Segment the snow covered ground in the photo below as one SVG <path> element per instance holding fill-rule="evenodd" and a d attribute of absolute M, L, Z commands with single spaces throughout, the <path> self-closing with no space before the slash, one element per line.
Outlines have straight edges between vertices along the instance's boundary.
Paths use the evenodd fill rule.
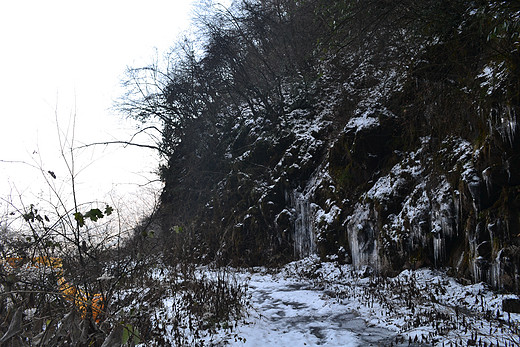
<path fill-rule="evenodd" d="M 378 346 L 402 345 L 463 346 L 469 345 L 484 346 L 520 346 L 519 330 L 520 314 L 510 314 L 502 312 L 502 299 L 517 297 L 491 292 L 484 284 L 462 285 L 442 272 L 426 269 L 403 272 L 395 278 L 382 278 L 371 276 L 369 271 L 354 271 L 350 265 L 338 265 L 334 263 L 322 263 L 313 257 L 289 264 L 278 271 L 261 268 L 239 272 L 238 276 L 248 281 L 251 308 L 247 316 L 232 330 L 223 329 L 205 341 L 213 345 L 252 346 Z"/>
<path fill-rule="evenodd" d="M 307 283 L 291 278 L 284 278 L 276 275 L 261 273 L 255 273 L 250 276 L 249 285 L 251 296 L 251 315 L 238 328 L 231 337 L 226 337 L 225 333 L 220 335 L 220 343 L 235 346 L 312 346 L 320 345 L 333 346 L 359 346 L 376 345 L 389 342 L 394 334 L 391 330 L 368 325 L 363 319 L 340 303 L 329 298 L 322 290 L 313 288 L 312 284 Z"/>

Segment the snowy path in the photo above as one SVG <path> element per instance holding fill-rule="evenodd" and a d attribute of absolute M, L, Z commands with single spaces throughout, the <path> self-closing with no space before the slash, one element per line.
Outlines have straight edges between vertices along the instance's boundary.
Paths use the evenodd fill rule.
<path fill-rule="evenodd" d="M 246 343 L 230 341 L 232 346 L 318 346 L 370 346 L 389 345 L 394 339 L 396 333 L 383 328 L 367 326 L 366 322 L 355 314 L 346 310 L 344 306 L 323 297 L 323 291 L 314 290 L 309 286 L 289 280 L 282 279 L 264 275 L 254 274 L 251 278 L 249 284 L 253 309 L 250 325 L 240 327 L 237 332 L 238 336 L 246 339 Z"/>
<path fill-rule="evenodd" d="M 442 272 L 428 269 L 413 271 L 406 270 L 394 278 L 367 277 L 364 271 L 354 271 L 350 265 L 337 266 L 332 263 L 321 263 L 312 257 L 288 264 L 277 271 L 259 268 L 252 271 L 239 271 L 236 276 L 248 283 L 249 305 L 249 315 L 232 330 L 222 330 L 211 338 L 211 345 L 224 346 L 287 346 L 291 347 L 308 346 L 428 346 L 465 345 L 520 345 L 520 314 L 507 315 L 501 311 L 503 298 L 515 298 L 517 295 L 493 293 L 483 284 L 462 285 Z"/>

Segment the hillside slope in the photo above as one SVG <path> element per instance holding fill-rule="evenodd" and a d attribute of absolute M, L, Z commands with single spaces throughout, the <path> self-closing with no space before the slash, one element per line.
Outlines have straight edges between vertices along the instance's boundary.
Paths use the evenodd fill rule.
<path fill-rule="evenodd" d="M 323 259 L 334 259 L 386 273 L 424 266 L 449 267 L 456 276 L 472 281 L 485 281 L 500 289 L 519 291 L 520 240 L 519 215 L 520 194 L 519 139 L 516 132 L 520 85 L 520 9 L 514 1 L 375 1 L 273 0 L 261 2 L 246 0 L 223 11 L 220 7 L 200 18 L 201 37 L 194 43 L 181 43 L 163 79 L 152 78 L 158 88 L 126 106 L 131 115 L 144 120 L 157 117 L 163 124 L 161 148 L 168 161 L 161 171 L 165 186 L 162 196 L 160 214 L 165 244 L 174 245 L 202 260 L 238 264 L 278 264 L 317 252 Z"/>

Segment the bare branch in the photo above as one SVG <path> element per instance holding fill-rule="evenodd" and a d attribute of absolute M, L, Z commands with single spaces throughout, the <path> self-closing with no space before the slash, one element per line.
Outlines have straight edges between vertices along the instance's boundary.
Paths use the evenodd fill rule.
<path fill-rule="evenodd" d="M 102 142 L 97 142 L 86 144 L 75 148 L 78 149 L 86 148 L 99 145 L 106 145 L 104 146 L 115 144 L 120 144 L 124 145 L 124 147 L 130 146 L 134 146 L 136 147 L 153 149 L 158 151 L 162 154 L 164 155 L 168 155 L 170 154 L 157 146 L 142 144 L 134 143 L 127 141 L 106 141 Z"/>
<path fill-rule="evenodd" d="M 13 164 L 20 164 L 29 166 L 33 168 L 40 169 L 39 167 L 30 163 L 24 161 L 14 160 L 4 160 L 0 159 L 0 163 Z"/>

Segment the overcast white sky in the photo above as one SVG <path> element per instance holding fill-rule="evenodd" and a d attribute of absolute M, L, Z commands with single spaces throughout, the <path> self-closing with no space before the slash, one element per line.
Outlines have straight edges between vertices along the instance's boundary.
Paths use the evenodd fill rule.
<path fill-rule="evenodd" d="M 76 140 L 84 144 L 104 140 L 126 140 L 134 125 L 110 109 L 114 100 L 121 96 L 120 82 L 127 66 L 139 67 L 151 62 L 156 54 L 163 55 L 190 23 L 193 0 L 88 0 L 17 0 L 0 2 L 0 161 L 41 161 L 44 170 L 54 170 L 58 181 L 67 179 L 63 163 L 59 161 L 59 147 L 57 139 L 55 116 L 57 112 L 61 129 L 66 131 L 72 113 L 76 113 Z M 150 150 L 126 149 L 116 146 L 108 146 L 78 153 L 78 165 L 80 169 L 90 165 L 78 176 L 80 200 L 103 199 L 105 194 L 113 188 L 121 192 L 132 191 L 137 183 L 144 183 L 149 178 L 154 178 L 149 173 L 157 168 L 157 154 Z M 26 165 L 0 162 L 0 193 L 2 197 L 14 190 L 37 195 L 42 181 L 39 172 Z"/>

